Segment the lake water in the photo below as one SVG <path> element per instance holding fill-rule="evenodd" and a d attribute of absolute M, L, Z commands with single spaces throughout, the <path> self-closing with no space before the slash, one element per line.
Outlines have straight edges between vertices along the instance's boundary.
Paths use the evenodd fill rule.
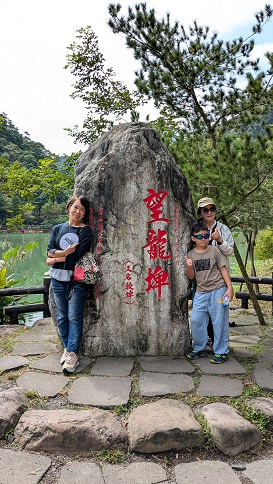
<path fill-rule="evenodd" d="M 48 233 L 42 233 L 21 233 L 0 234 L 0 242 L 7 240 L 13 248 L 17 246 L 22 247 L 31 242 L 38 242 L 38 246 L 30 251 L 26 251 L 26 255 L 23 260 L 19 260 L 14 264 L 7 266 L 7 275 L 16 280 L 20 280 L 20 282 L 13 287 L 25 287 L 42 286 L 44 277 L 48 271 L 48 267 L 45 263 L 46 257 L 46 249 L 50 234 Z M 24 316 L 27 325 L 31 325 L 37 319 L 43 317 L 43 312 L 27 313 Z M 27 301 L 32 303 L 43 301 L 43 295 L 27 295 Z M 1 260 L 4 254 L 0 252 L 0 258 Z M 0 251 L 2 251 L 2 243 L 0 246 Z"/>

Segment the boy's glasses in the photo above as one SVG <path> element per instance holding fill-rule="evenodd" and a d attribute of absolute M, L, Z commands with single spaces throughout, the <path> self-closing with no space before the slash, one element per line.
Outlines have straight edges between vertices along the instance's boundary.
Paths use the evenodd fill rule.
<path fill-rule="evenodd" d="M 198 240 L 207 239 L 210 237 L 210 234 L 207 234 L 203 235 L 199 234 L 198 235 L 194 235 L 192 236 Z"/>
<path fill-rule="evenodd" d="M 202 211 L 204 214 L 208 214 L 209 212 L 214 213 L 216 212 L 216 207 L 212 207 L 210 208 L 202 208 Z"/>

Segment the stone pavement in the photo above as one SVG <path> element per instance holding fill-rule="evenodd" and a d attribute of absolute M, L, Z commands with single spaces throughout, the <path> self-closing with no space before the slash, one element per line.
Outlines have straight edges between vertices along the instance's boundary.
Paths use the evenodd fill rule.
<path fill-rule="evenodd" d="M 32 328 L 27 328 L 14 339 L 15 345 L 12 353 L 2 350 L 0 358 L 0 399 L 7 389 L 17 388 L 39 396 L 47 403 L 49 409 L 59 403 L 62 408 L 77 409 L 97 407 L 101 413 L 119 407 L 125 407 L 139 397 L 152 404 L 138 406 L 145 416 L 138 415 L 136 421 L 146 418 L 148 432 L 151 420 L 152 405 L 156 405 L 157 416 L 166 424 L 168 418 L 165 408 L 161 410 L 158 403 L 174 405 L 174 413 L 184 410 L 177 407 L 179 396 L 193 394 L 197 397 L 215 397 L 212 402 L 217 402 L 217 397 L 240 397 L 249 383 L 247 376 L 267 394 L 253 399 L 253 406 L 273 420 L 273 356 L 273 329 L 269 326 L 262 329 L 252 311 L 231 311 L 231 321 L 235 321 L 235 326 L 230 328 L 230 346 L 232 352 L 227 362 L 221 365 L 212 365 L 208 356 L 191 363 L 184 358 L 158 357 L 119 358 L 101 357 L 95 360 L 85 356 L 80 358 L 80 365 L 73 376 L 64 376 L 59 362 L 60 350 L 55 328 L 50 318 L 38 320 Z M 272 482 L 273 468 L 273 458 L 262 459 L 238 465 L 238 457 L 234 458 L 234 463 L 225 462 L 221 459 L 184 461 L 168 466 L 155 457 L 157 445 L 153 436 L 148 443 L 151 447 L 150 454 L 145 454 L 146 459 L 136 458 L 137 462 L 129 461 L 119 465 L 99 464 L 91 458 L 70 456 L 54 472 L 55 460 L 53 453 L 35 453 L 20 445 L 29 430 L 30 424 L 26 419 L 25 426 L 21 423 L 21 437 L 14 448 L 12 438 L 8 447 L 4 442 L 0 450 L 0 483 L 61 483 L 65 482 L 103 484 L 148 484 L 164 482 L 171 484 L 214 482 L 268 484 Z M 132 453 L 143 445 L 143 436 L 132 432 L 130 443 Z M 239 452 L 228 454 L 226 441 L 218 436 L 218 447 L 228 455 L 236 456 Z M 209 422 L 214 437 L 217 433 L 214 426 L 215 414 Z M 213 407 L 207 404 L 203 414 L 207 417 Z M 127 424 L 130 431 L 134 426 L 133 418 L 129 417 Z M 229 413 L 217 404 L 217 412 Z M 162 441 L 159 448 L 165 450 Z M 25 412 L 24 417 L 32 412 Z M 231 415 L 236 420 L 237 416 Z"/>

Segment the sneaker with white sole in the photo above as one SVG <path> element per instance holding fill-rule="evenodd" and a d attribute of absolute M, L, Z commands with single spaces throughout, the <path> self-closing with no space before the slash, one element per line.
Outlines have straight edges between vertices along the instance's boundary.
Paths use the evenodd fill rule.
<path fill-rule="evenodd" d="M 72 373 L 73 373 L 78 366 L 79 366 L 79 362 L 78 357 L 74 352 L 67 352 L 66 360 L 65 361 L 63 365 L 63 373 L 67 374 Z"/>
<path fill-rule="evenodd" d="M 63 365 L 65 362 L 68 354 L 67 349 L 68 348 L 64 348 L 64 350 L 60 360 L 60 364 Z"/>

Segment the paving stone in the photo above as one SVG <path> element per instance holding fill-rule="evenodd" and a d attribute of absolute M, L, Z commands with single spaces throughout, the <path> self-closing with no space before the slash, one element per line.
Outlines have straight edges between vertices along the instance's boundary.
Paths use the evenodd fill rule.
<path fill-rule="evenodd" d="M 45 357 L 35 360 L 30 366 L 31 369 L 35 369 L 53 372 L 56 373 L 62 373 L 62 365 L 60 364 L 60 360 L 62 353 L 53 353 Z M 83 370 L 91 363 L 91 359 L 85 356 L 80 356 L 79 359 L 79 365 L 76 369 L 74 373 L 75 374 L 79 373 Z"/>
<path fill-rule="evenodd" d="M 159 400 L 139 406 L 133 409 L 128 418 L 128 423 L 127 428 L 129 436 L 129 448 L 135 452 L 150 453 L 154 453 L 179 450 L 203 446 L 205 440 L 203 430 L 201 426 L 195 418 L 191 407 L 180 400 L 168 399 Z"/>
<path fill-rule="evenodd" d="M 70 382 L 70 378 L 60 375 L 55 375 L 37 372 L 26 372 L 21 375 L 17 380 L 17 385 L 21 386 L 27 390 L 37 392 L 41 396 L 50 397 L 54 397 Z"/>
<path fill-rule="evenodd" d="M 105 480 L 105 484 L 152 484 L 168 482 L 166 472 L 161 465 L 151 462 L 135 462 L 128 465 L 117 466 L 109 465 L 103 466 L 102 469 L 103 475 Z"/>
<path fill-rule="evenodd" d="M 268 328 L 265 332 L 265 333 L 269 338 L 273 338 L 273 327 Z"/>
<path fill-rule="evenodd" d="M 214 364 L 210 363 L 210 356 L 203 358 L 199 358 L 196 362 L 202 372 L 202 373 L 209 374 L 223 375 L 230 374 L 245 374 L 246 372 L 245 368 L 233 357 L 229 356 L 227 361 L 223 364 Z"/>
<path fill-rule="evenodd" d="M 179 374 L 155 373 L 149 372 L 145 372 L 140 374 L 139 381 L 139 386 L 142 396 L 157 396 L 171 394 L 191 392 L 194 388 L 194 383 L 192 377 L 187 375 Z"/>
<path fill-rule="evenodd" d="M 261 431 L 253 424 L 241 416 L 238 410 L 231 406 L 220 402 L 205 405 L 202 409 L 201 412 L 205 418 L 213 439 L 218 448 L 226 455 L 234 456 L 250 450 L 262 442 L 263 437 Z"/>
<path fill-rule="evenodd" d="M 206 461 L 186 463 L 182 463 L 175 466 L 175 470 L 176 484 L 194 484 L 203 483 L 207 482 L 209 484 L 215 482 L 222 484 L 240 484 L 241 482 L 239 478 L 228 464 L 218 461 L 212 461 L 206 460 Z"/>
<path fill-rule="evenodd" d="M 14 435 L 16 444 L 28 451 L 53 453 L 74 456 L 91 456 L 93 451 L 112 450 L 112 449 L 124 451 L 128 450 L 128 438 L 126 430 L 124 426 L 117 416 L 112 412 L 95 408 L 90 410 L 71 410 L 67 409 L 57 410 L 33 410 L 25 412 L 21 417 L 15 429 Z"/>
<path fill-rule="evenodd" d="M 260 345 L 266 348 L 271 349 L 273 348 L 273 338 L 269 338 L 268 336 L 268 338 L 261 340 L 260 344 L 262 344 Z"/>
<path fill-rule="evenodd" d="M 132 370 L 134 365 L 134 361 L 132 358 L 104 357 L 98 357 L 92 368 L 92 375 L 119 376 L 129 376 Z"/>
<path fill-rule="evenodd" d="M 243 347 L 256 346 L 260 339 L 258 335 L 252 335 L 248 334 L 250 335 L 230 335 L 229 338 L 229 345 L 234 348 L 239 347 Z"/>
<path fill-rule="evenodd" d="M 96 376 L 92 377 L 81 377 L 73 382 L 72 386 L 68 393 L 68 399 L 71 403 L 96 406 L 107 408 L 114 406 L 127 404 L 130 396 L 131 386 L 131 380 L 127 377 L 105 377 Z"/>
<path fill-rule="evenodd" d="M 29 362 L 29 360 L 27 358 L 19 356 L 8 356 L 0 358 L 0 370 L 5 371 L 19 368 L 20 367 L 27 365 Z"/>
<path fill-rule="evenodd" d="M 208 396 L 223 396 L 236 397 L 241 395 L 243 391 L 243 383 L 239 380 L 230 378 L 214 376 L 201 376 L 199 385 L 197 391 L 197 395 Z"/>
<path fill-rule="evenodd" d="M 105 481 L 103 477 L 102 472 L 98 464 L 87 461 L 82 461 L 78 462 L 72 462 L 62 467 L 60 479 L 58 480 L 58 484 L 69 484 L 67 483 L 76 484 L 85 484 L 88 482 L 94 484 L 105 484 Z"/>
<path fill-rule="evenodd" d="M 14 338 L 14 341 L 31 342 L 40 342 L 47 341 L 50 339 L 57 338 L 57 336 L 56 331 L 49 332 L 33 331 L 29 331 L 26 333 L 24 333 Z"/>
<path fill-rule="evenodd" d="M 243 471 L 243 475 L 249 478 L 253 483 L 254 484 L 268 484 L 272 482 L 273 468 L 273 459 L 263 459 L 265 460 L 261 460 L 254 462 L 246 464 L 246 469 L 247 470 Z"/>
<path fill-rule="evenodd" d="M 0 449 L 0 480 L 1 484 L 10 484 L 14 483 L 27 484 L 35 484 L 39 483 L 41 479 L 51 465 L 51 458 L 44 456 L 25 452 L 9 450 Z"/>
<path fill-rule="evenodd" d="M 254 397 L 250 400 L 250 404 L 256 409 L 263 413 L 267 416 L 272 420 L 273 420 L 273 398 L 268 397 Z"/>
<path fill-rule="evenodd" d="M 50 342 L 30 342 L 26 343 L 22 342 L 23 343 L 17 343 L 14 348 L 12 354 L 13 355 L 36 355 L 50 353 L 56 352 L 60 351 L 58 350 L 56 345 Z"/>
<path fill-rule="evenodd" d="M 258 359 L 260 363 L 267 363 L 271 365 L 273 364 L 273 349 L 266 349 L 262 351 L 258 354 Z"/>
<path fill-rule="evenodd" d="M 146 371 L 164 373 L 193 373 L 196 369 L 184 358 L 176 358 L 168 356 L 151 356 L 147 357 L 139 357 L 138 359 L 141 366 L 142 370 Z"/>
<path fill-rule="evenodd" d="M 268 366 L 264 363 L 258 363 L 253 366 L 251 374 L 252 379 L 257 385 L 266 390 L 273 390 L 273 367 Z"/>
<path fill-rule="evenodd" d="M 239 347 L 235 349 L 235 356 L 238 357 L 236 356 L 243 358 L 253 358 L 251 357 L 255 356 L 255 352 L 252 350 L 248 348 L 241 348 Z"/>
<path fill-rule="evenodd" d="M 234 327 L 230 327 L 229 332 L 230 335 L 253 335 L 258 336 L 260 337 L 262 333 L 262 330 L 260 325 L 242 326 L 237 326 L 237 325 Z"/>

